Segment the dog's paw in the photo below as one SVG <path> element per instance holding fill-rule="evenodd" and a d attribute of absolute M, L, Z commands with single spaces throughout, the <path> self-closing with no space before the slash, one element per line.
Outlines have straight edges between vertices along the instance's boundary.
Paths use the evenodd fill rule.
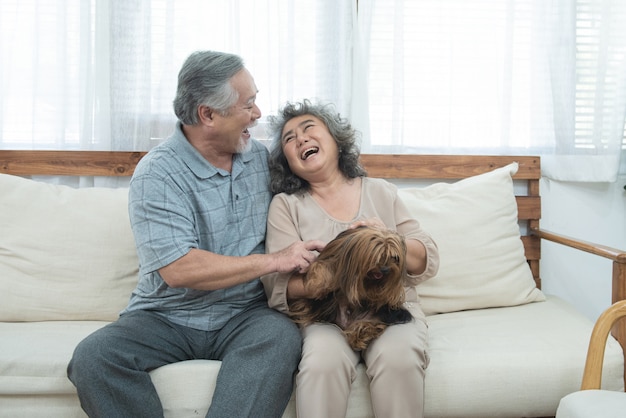
<path fill-rule="evenodd" d="M 377 312 L 377 317 L 383 322 L 388 325 L 400 324 L 410 322 L 413 318 L 412 314 L 406 309 L 402 307 L 395 309 L 393 309 L 388 306 L 385 306 L 378 311 Z"/>
<path fill-rule="evenodd" d="M 387 327 L 385 323 L 366 321 L 359 321 L 353 323 L 347 328 L 344 331 L 348 343 L 353 350 L 358 351 L 363 351 L 368 347 L 370 343 L 381 335 Z"/>
<path fill-rule="evenodd" d="M 305 292 L 310 299 L 322 299 L 331 293 L 337 290 L 338 286 L 333 279 L 333 276 L 325 264 L 321 263 L 314 263 L 309 270 L 303 280 L 303 284 Z"/>

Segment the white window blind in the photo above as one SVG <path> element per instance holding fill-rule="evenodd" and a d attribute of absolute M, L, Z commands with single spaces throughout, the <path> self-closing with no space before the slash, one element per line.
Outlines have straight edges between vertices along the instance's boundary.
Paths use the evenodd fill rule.
<path fill-rule="evenodd" d="M 615 6 L 603 11 L 599 2 L 590 0 L 578 0 L 576 11 L 576 62 L 574 147 L 591 150 L 611 147 L 611 139 L 615 134 L 614 130 L 624 125 L 624 107 L 626 103 L 626 29 L 623 25 L 626 20 L 626 8 L 623 2 L 615 2 Z M 626 129 L 622 135 L 626 139 Z M 626 141 L 622 145 L 626 150 Z"/>
<path fill-rule="evenodd" d="M 365 147 L 373 152 L 489 153 L 494 154 L 538 154 L 546 156 L 546 174 L 565 180 L 607 181 L 615 178 L 625 137 L 626 89 L 626 2 L 618 0 L 471 0 L 359 0 L 360 57 L 364 62 L 368 109 L 366 117 L 359 121 L 365 133 Z"/>

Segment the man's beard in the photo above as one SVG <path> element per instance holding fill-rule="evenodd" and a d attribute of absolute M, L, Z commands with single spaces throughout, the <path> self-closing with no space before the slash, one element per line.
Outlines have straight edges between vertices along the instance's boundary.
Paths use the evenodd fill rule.
<path fill-rule="evenodd" d="M 239 143 L 236 149 L 236 153 L 242 154 L 250 151 L 252 147 L 251 143 L 252 139 L 252 137 L 248 138 L 250 139 L 246 139 L 240 138 L 240 139 Z"/>

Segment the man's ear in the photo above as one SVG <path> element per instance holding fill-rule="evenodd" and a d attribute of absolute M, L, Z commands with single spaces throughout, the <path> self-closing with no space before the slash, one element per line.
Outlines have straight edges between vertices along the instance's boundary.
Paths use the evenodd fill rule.
<path fill-rule="evenodd" d="M 198 106 L 198 112 L 199 122 L 204 125 L 211 125 L 214 123 L 214 119 L 215 113 L 213 109 L 211 107 L 203 105 L 199 105 L 201 106 Z"/>

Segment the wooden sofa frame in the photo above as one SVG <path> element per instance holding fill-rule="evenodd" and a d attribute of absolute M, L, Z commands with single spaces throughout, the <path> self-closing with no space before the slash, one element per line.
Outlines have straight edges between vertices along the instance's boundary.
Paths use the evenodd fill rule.
<path fill-rule="evenodd" d="M 613 262 L 612 285 L 612 303 L 626 299 L 626 251 L 575 239 L 541 229 L 539 224 L 541 217 L 541 200 L 539 190 L 539 183 L 541 176 L 540 156 L 436 155 L 405 155 L 365 154 L 360 156 L 369 176 L 391 179 L 424 179 L 442 181 L 453 181 L 487 172 L 515 161 L 519 162 L 519 169 L 514 178 L 517 183 L 524 182 L 526 190 L 517 195 L 518 215 L 522 228 L 522 240 L 524 244 L 526 256 L 537 285 L 541 287 L 540 271 L 541 245 L 542 239 L 550 241 L 609 259 Z M 131 176 L 138 161 L 144 156 L 146 152 L 108 151 L 34 151 L 0 150 L 0 173 L 22 176 L 44 175 L 91 176 Z M 613 328 L 612 332 L 626 354 L 626 318 L 622 318 Z M 624 376 L 626 383 L 626 370 Z"/>

